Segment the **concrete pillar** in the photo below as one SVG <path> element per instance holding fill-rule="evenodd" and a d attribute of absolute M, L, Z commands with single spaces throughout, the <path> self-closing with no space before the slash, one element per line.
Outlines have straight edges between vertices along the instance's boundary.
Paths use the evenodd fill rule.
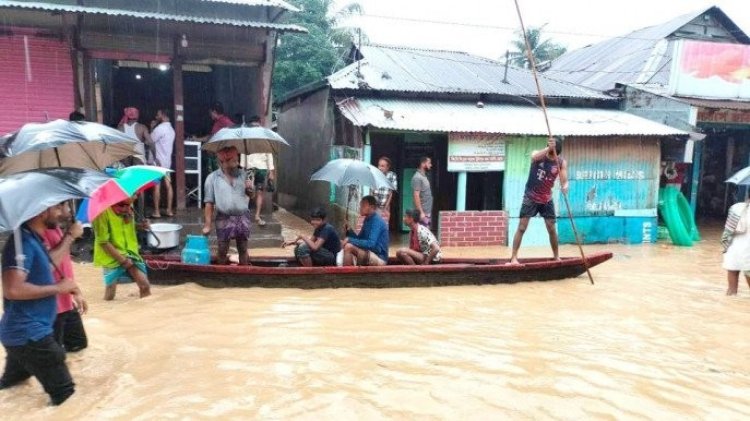
<path fill-rule="evenodd" d="M 457 188 L 456 211 L 466 211 L 466 202 L 467 180 L 467 172 L 463 171 L 458 173 Z"/>

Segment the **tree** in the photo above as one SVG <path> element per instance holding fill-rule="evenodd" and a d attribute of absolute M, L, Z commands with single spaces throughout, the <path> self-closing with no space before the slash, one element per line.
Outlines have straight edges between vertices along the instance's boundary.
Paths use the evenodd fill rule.
<path fill-rule="evenodd" d="M 309 32 L 305 34 L 290 33 L 282 35 L 276 51 L 276 59 L 274 71 L 273 86 L 274 97 L 279 98 L 300 87 L 319 80 L 329 75 L 345 64 L 341 58 L 352 42 L 357 33 L 357 28 L 345 25 L 346 19 L 353 15 L 362 13 L 362 7 L 357 3 L 349 3 L 333 13 L 330 9 L 334 0 L 297 0 L 296 4 L 303 10 L 292 15 L 288 22 L 304 26 Z"/>
<path fill-rule="evenodd" d="M 539 27 L 529 27 L 526 31 L 530 47 L 536 64 L 553 60 L 566 52 L 567 48 L 560 44 L 556 43 L 549 39 L 542 40 L 543 36 L 542 32 L 546 24 Z M 517 38 L 511 42 L 515 50 L 510 52 L 510 64 L 519 67 L 530 69 L 531 65 L 528 58 L 526 45 L 522 31 L 516 31 Z"/>

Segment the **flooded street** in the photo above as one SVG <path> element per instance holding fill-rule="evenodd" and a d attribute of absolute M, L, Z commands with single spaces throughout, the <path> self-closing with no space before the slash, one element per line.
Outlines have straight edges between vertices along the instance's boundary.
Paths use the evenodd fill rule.
<path fill-rule="evenodd" d="M 746 334 L 750 311 L 750 293 L 743 280 L 738 297 L 727 299 L 716 230 L 696 248 L 679 249 L 665 244 L 645 246 L 586 246 L 585 251 L 613 249 L 616 258 L 594 269 L 595 287 L 584 277 L 560 281 L 511 285 L 379 290 L 206 289 L 193 285 L 155 288 L 153 297 L 138 301 L 134 285 L 120 287 L 116 301 L 104 303 L 99 270 L 87 265 L 77 265 L 77 275 L 92 303 L 85 320 L 91 347 L 68 357 L 78 392 L 60 408 L 46 407 L 47 398 L 36 381 L 0 393 L 2 419 L 198 419 L 215 417 L 241 419 L 615 419 L 750 419 L 750 335 Z M 509 254 L 507 248 L 460 250 L 471 255 Z M 521 250 L 524 255 L 547 255 L 547 248 Z M 562 254 L 574 256 L 578 248 L 565 246 Z M 447 256 L 460 255 L 455 248 Z"/>

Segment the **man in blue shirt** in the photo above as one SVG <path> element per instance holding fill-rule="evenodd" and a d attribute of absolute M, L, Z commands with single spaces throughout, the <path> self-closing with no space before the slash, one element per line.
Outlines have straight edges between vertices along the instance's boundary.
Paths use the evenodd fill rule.
<path fill-rule="evenodd" d="M 362 198 L 360 205 L 360 215 L 365 217 L 362 228 L 358 235 L 346 225 L 346 238 L 342 240 L 343 254 L 343 266 L 354 266 L 354 257 L 358 266 L 382 266 L 387 264 L 388 258 L 389 235 L 387 226 L 384 221 L 377 213 L 377 201 L 374 196 L 369 195 Z"/>
<path fill-rule="evenodd" d="M 65 362 L 65 350 L 54 340 L 53 325 L 57 312 L 56 294 L 75 293 L 79 292 L 76 282 L 68 278 L 55 283 L 49 262 L 50 258 L 41 239 L 47 226 L 58 221 L 63 210 L 55 205 L 25 223 L 21 230 L 24 260 L 22 264 L 17 261 L 13 236 L 6 243 L 2 256 L 3 315 L 0 321 L 0 340 L 6 351 L 5 371 L 0 379 L 0 389 L 12 387 L 34 375 L 50 397 L 53 405 L 61 404 L 74 393 L 74 384 Z"/>

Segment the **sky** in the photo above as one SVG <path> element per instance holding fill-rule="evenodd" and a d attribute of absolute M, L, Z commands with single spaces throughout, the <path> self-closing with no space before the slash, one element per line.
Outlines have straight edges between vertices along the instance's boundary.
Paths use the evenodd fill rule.
<path fill-rule="evenodd" d="M 357 0 L 364 8 L 365 15 L 356 18 L 372 43 L 463 51 L 495 59 L 502 57 L 514 38 L 514 31 L 520 28 L 514 0 Z M 544 25 L 545 37 L 564 45 L 569 49 L 576 49 L 615 36 L 622 36 L 634 30 L 666 22 L 680 15 L 717 6 L 729 16 L 743 31 L 750 34 L 750 0 L 627 0 L 623 1 L 605 0 L 518 0 L 526 28 Z M 336 0 L 335 5 L 339 7 L 352 1 Z M 433 23 L 435 22 L 453 22 L 458 24 Z"/>

